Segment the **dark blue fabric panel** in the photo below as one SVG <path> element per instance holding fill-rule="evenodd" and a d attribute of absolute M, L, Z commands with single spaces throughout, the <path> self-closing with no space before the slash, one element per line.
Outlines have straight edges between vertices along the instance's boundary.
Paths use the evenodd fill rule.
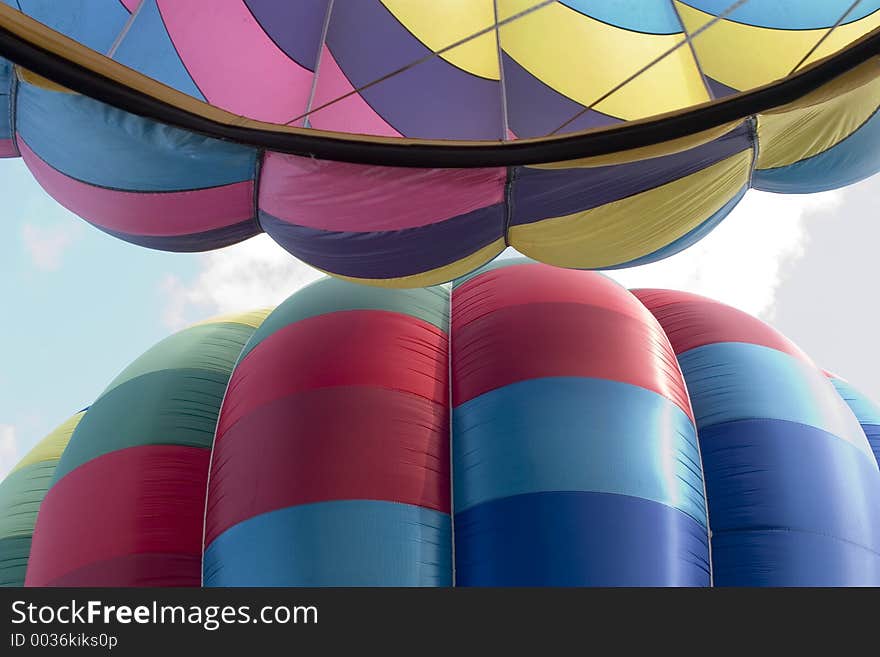
<path fill-rule="evenodd" d="M 859 546 L 822 535 L 796 532 L 762 530 L 753 532 L 721 533 L 713 536 L 714 586 L 756 587 L 761 586 L 787 587 L 800 586 L 880 586 L 880 555 Z"/>
<path fill-rule="evenodd" d="M 875 458 L 880 466 L 880 425 L 873 425 L 863 424 L 862 426 L 875 457 Z"/>
<path fill-rule="evenodd" d="M 623 495 L 589 492 L 547 492 L 514 496 L 481 504 L 455 515 L 455 542 L 456 584 L 462 586 L 705 586 L 709 584 L 708 540 L 705 528 L 684 513 L 660 503 Z"/>
<path fill-rule="evenodd" d="M 843 586 L 879 583 L 876 577 L 880 570 L 880 472 L 863 452 L 828 432 L 804 424 L 774 419 L 752 419 L 724 423 L 700 429 L 700 439 L 713 540 L 713 561 L 717 585 L 804 585 L 816 582 Z"/>

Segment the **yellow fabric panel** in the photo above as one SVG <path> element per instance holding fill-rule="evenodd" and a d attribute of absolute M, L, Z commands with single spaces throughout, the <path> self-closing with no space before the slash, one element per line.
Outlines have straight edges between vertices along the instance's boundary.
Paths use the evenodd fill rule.
<path fill-rule="evenodd" d="M 757 165 L 758 169 L 767 169 L 789 165 L 827 150 L 849 136 L 874 114 L 880 106 L 880 76 L 871 82 L 823 103 L 791 110 L 784 113 L 770 113 L 758 116 L 759 155 Z"/>
<path fill-rule="evenodd" d="M 444 266 L 414 275 L 385 279 L 372 279 L 343 276 L 329 272 L 324 272 L 336 278 L 356 283 L 388 288 L 406 288 L 427 287 L 445 283 L 468 273 L 492 260 L 505 249 L 504 239 L 500 238 L 494 242 L 466 257 Z"/>
<path fill-rule="evenodd" d="M 191 324 L 187 328 L 208 324 L 221 323 L 237 323 L 257 328 L 261 325 L 266 318 L 275 308 L 262 308 L 251 311 L 225 314 L 214 317 Z"/>
<path fill-rule="evenodd" d="M 702 68 L 706 75 L 737 90 L 748 90 L 788 76 L 803 56 L 809 52 L 828 30 L 827 28 L 808 30 L 782 30 L 749 25 L 722 19 L 693 39 L 693 45 Z M 808 64 L 839 50 L 880 25 L 880 11 L 861 20 L 837 27 L 832 33 L 804 64 Z M 715 17 L 691 7 L 680 0 L 674 1 L 688 33 L 693 33 Z"/>
<path fill-rule="evenodd" d="M 753 152 L 749 149 L 736 154 L 701 171 L 653 189 L 586 211 L 529 224 L 513 226 L 510 230 L 510 244 L 526 256 L 557 266 L 579 268 L 603 268 L 623 263 L 649 254 L 665 246 L 694 229 L 729 201 L 749 180 Z"/>
<path fill-rule="evenodd" d="M 430 0 L 381 0 L 382 3 L 409 32 L 430 49 L 435 52 L 495 24 L 494 0 Z M 494 29 L 485 34 L 475 38 L 441 55 L 449 63 L 477 76 L 496 80 L 500 79 L 496 33 Z"/>
<path fill-rule="evenodd" d="M 566 161 L 535 165 L 529 165 L 528 168 L 545 169 L 591 168 L 596 167 L 622 164 L 674 154 L 689 150 L 719 138 L 742 123 L 738 121 L 676 139 L 648 146 L 621 151 L 600 156 L 589 157 Z"/>
<path fill-rule="evenodd" d="M 9 474 L 29 465 L 46 461 L 59 459 L 67 445 L 76 427 L 86 412 L 81 411 L 64 422 L 37 443 L 11 470 Z"/>
<path fill-rule="evenodd" d="M 560 93 L 587 107 L 654 59 L 685 39 L 683 34 L 661 35 L 646 34 L 615 27 L 583 15 L 563 5 L 554 3 L 500 28 L 502 49 L 533 75 Z M 707 101 L 708 95 L 690 49 L 686 45 L 679 48 L 597 105 L 594 109 L 618 118 L 630 120 L 656 115 Z M 501 20 L 535 5 L 534 0 L 498 0 Z M 596 62 L 598 65 L 582 66 L 581 62 Z"/>

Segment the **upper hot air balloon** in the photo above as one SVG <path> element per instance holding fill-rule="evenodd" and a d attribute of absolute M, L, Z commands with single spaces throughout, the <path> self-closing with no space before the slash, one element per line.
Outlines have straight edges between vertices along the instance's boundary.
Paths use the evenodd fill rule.
<path fill-rule="evenodd" d="M 130 0 L 8 1 L 0 7 L 1 89 L 9 108 L 0 121 L 3 155 L 20 155 L 43 187 L 59 202 L 107 233 L 146 247 L 175 251 L 212 250 L 265 232 L 296 257 L 332 275 L 383 286 L 412 287 L 452 280 L 491 260 L 507 246 L 542 262 L 579 269 L 623 267 L 665 258 L 707 235 L 751 188 L 796 194 L 834 188 L 868 177 L 880 168 L 880 0 L 454 0 L 434 1 Z"/>
<path fill-rule="evenodd" d="M 666 290 L 627 290 L 602 275 L 501 258 L 454 285 L 410 290 L 378 289 L 327 278 L 300 290 L 274 310 L 217 318 L 172 334 L 124 369 L 90 407 L 37 446 L 0 486 L 0 583 L 34 586 L 704 586 L 880 585 L 880 472 L 875 455 L 879 410 L 840 381 L 829 381 L 806 354 L 768 325 L 729 306 L 691 294 Z"/>

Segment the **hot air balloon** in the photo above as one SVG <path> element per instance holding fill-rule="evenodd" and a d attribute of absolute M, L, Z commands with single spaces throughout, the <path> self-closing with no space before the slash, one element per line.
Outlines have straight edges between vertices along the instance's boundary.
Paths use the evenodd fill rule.
<path fill-rule="evenodd" d="M 69 0 L 23 0 L 0 7 L 0 78 L 9 109 L 0 120 L 0 152 L 21 157 L 44 189 L 66 207 L 109 234 L 151 248 L 175 251 L 212 250 L 265 232 L 297 258 L 334 276 L 389 287 L 416 287 L 454 280 L 494 258 L 508 245 L 536 260 L 568 268 L 601 269 L 638 265 L 672 255 L 707 235 L 751 188 L 795 194 L 837 188 L 880 170 L 880 2 L 876 0 L 641 0 L 449 0 L 444 2 L 281 0 Z"/>
<path fill-rule="evenodd" d="M 205 488 L 216 417 L 235 359 L 266 312 L 256 311 L 192 326 L 158 343 L 121 372 L 89 408 L 56 465 L 39 516 L 26 581 L 30 585 L 66 585 L 89 581 L 97 585 L 198 586 Z"/>
<path fill-rule="evenodd" d="M 275 309 L 219 318 L 176 332 L 123 371 L 81 417 L 64 452 L 45 467 L 42 482 L 25 501 L 14 496 L 22 465 L 0 487 L 1 529 L 23 507 L 30 514 L 19 524 L 18 583 L 30 586 L 533 586 L 779 586 L 880 584 L 880 473 L 871 445 L 880 414 L 823 373 L 800 349 L 770 326 L 729 306 L 686 292 L 626 289 L 599 273 L 562 269 L 516 259 L 500 259 L 448 286 L 394 291 L 325 278 L 297 292 Z"/>
<path fill-rule="evenodd" d="M 734 309 L 688 293 L 637 289 L 634 293 L 657 318 L 671 342 L 687 384 L 699 434 L 712 530 L 712 552 L 715 582 L 721 585 L 832 585 L 877 582 L 880 575 L 876 549 L 880 516 L 874 501 L 880 492 L 876 459 L 859 421 L 824 375 L 796 345 L 765 324 Z M 852 510 L 862 506 L 866 515 Z"/>
<path fill-rule="evenodd" d="M 59 459 L 84 412 L 80 411 L 52 431 L 35 445 L 0 483 L 0 586 L 21 586 L 24 582 L 31 545 L 33 531 L 38 511 L 45 495 L 49 488 Z"/>

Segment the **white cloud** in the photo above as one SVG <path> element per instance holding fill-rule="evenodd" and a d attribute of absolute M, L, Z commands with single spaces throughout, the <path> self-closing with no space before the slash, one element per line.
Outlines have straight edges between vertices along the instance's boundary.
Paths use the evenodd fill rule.
<path fill-rule="evenodd" d="M 19 460 L 19 453 L 15 427 L 7 424 L 0 424 L 0 480 L 2 480 L 6 475 Z"/>
<path fill-rule="evenodd" d="M 605 272 L 627 287 L 659 287 L 685 290 L 719 300 L 754 315 L 771 318 L 777 289 L 785 278 L 787 268 L 804 255 L 808 239 L 806 220 L 810 214 L 833 211 L 841 202 L 841 192 L 828 192 L 810 195 L 780 195 L 752 190 L 721 224 L 708 236 L 685 251 L 660 262 L 624 270 Z"/>
<path fill-rule="evenodd" d="M 772 313 L 776 291 L 784 279 L 787 267 L 804 255 L 808 239 L 806 220 L 812 214 L 833 211 L 841 201 L 840 191 L 809 195 L 778 195 L 752 190 L 711 234 L 687 250 L 657 263 L 606 273 L 628 287 L 662 287 L 685 290 L 720 300 L 754 315 L 768 317 Z M 160 283 L 166 302 L 163 319 L 167 327 L 176 329 L 214 314 L 239 311 L 278 304 L 304 285 L 322 276 L 320 272 L 297 260 L 264 234 L 237 245 L 201 255 L 201 270 L 193 282 L 184 282 L 178 277 L 169 275 Z"/>
<path fill-rule="evenodd" d="M 167 299 L 162 321 L 171 329 L 178 329 L 194 321 L 199 321 L 215 314 L 249 310 L 278 304 L 304 285 L 324 275 L 298 260 L 279 246 L 266 235 L 261 235 L 236 245 L 200 255 L 201 269 L 194 281 L 188 283 L 175 276 L 169 275 L 160 284 Z"/>
<path fill-rule="evenodd" d="M 26 223 L 22 226 L 21 238 L 34 266 L 38 269 L 44 271 L 55 271 L 61 267 L 64 254 L 75 240 L 78 232 L 78 225 L 73 222 L 64 222 L 57 225 L 49 226 L 44 226 Z"/>

